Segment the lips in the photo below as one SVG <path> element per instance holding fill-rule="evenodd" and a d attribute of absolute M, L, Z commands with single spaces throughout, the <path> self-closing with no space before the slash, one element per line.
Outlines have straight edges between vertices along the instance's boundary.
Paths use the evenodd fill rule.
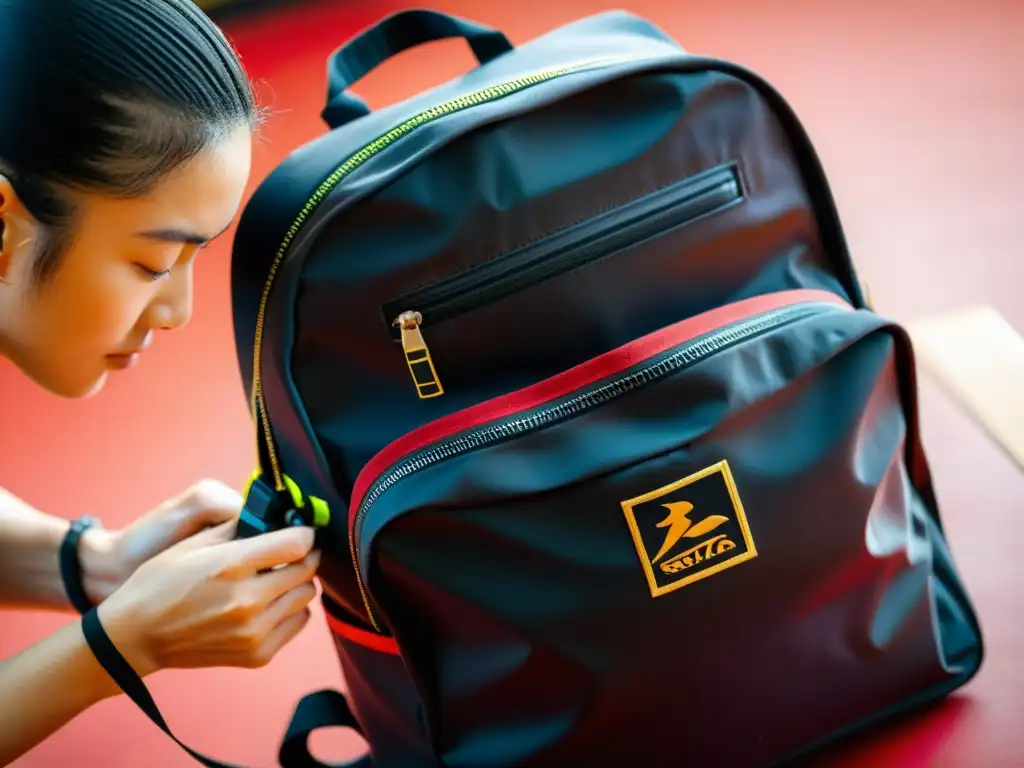
<path fill-rule="evenodd" d="M 127 353 L 123 354 L 109 355 L 107 359 L 112 367 L 120 369 L 126 369 L 135 365 L 138 361 L 140 354 L 138 351 L 133 353 Z"/>
<path fill-rule="evenodd" d="M 148 347 L 151 342 L 152 338 L 151 334 L 147 334 L 142 343 L 138 346 L 119 353 L 108 355 L 107 358 L 111 367 L 122 369 L 129 368 L 136 364 L 140 355 Z"/>

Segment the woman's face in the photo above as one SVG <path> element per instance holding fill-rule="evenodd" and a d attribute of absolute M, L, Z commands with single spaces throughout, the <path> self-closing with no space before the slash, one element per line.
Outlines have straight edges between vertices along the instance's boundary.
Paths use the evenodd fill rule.
<path fill-rule="evenodd" d="M 109 372 L 129 368 L 152 340 L 155 331 L 180 328 L 191 318 L 193 266 L 197 251 L 227 228 L 238 211 L 250 171 L 251 133 L 241 128 L 219 144 L 167 175 L 146 197 L 122 199 L 83 194 L 75 195 L 77 219 L 72 240 L 63 249 L 58 268 L 37 285 L 31 278 L 40 238 L 38 226 L 20 203 L 9 183 L 0 176 L 0 219 L 4 224 L 0 263 L 0 352 L 46 389 L 63 397 L 83 397 L 101 389 Z"/>

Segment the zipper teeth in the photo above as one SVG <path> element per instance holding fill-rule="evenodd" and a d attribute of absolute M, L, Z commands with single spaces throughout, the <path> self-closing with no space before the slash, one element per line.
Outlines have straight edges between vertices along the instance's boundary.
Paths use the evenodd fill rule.
<path fill-rule="evenodd" d="M 459 277 L 399 300 L 389 302 L 389 306 L 414 306 L 435 321 L 461 314 L 479 303 L 475 293 L 491 291 L 495 284 L 511 280 L 519 288 L 537 283 L 551 275 L 596 261 L 619 250 L 623 243 L 637 239 L 636 229 L 646 225 L 653 234 L 696 220 L 740 199 L 740 188 L 733 169 L 721 169 L 708 177 L 675 186 L 675 200 L 663 193 L 658 207 L 651 211 L 632 212 L 632 217 L 619 228 L 607 224 L 579 245 L 571 248 L 564 244 L 542 261 L 536 256 L 513 268 L 500 269 L 502 260 L 520 255 L 523 251 L 512 251 L 494 260 L 494 270 L 479 274 L 473 286 L 459 288 Z M 635 200 L 620 207 L 624 209 L 643 201 Z M 531 251 L 542 246 L 542 242 L 527 247 Z M 685 209 L 686 217 L 677 215 Z M 550 261 L 557 261 L 557 266 L 551 266 Z M 554 237 L 566 234 L 560 231 Z M 649 236 L 646 231 L 641 239 Z"/>
<path fill-rule="evenodd" d="M 795 310 L 788 308 L 738 327 L 725 329 L 697 342 L 691 343 L 662 359 L 640 370 L 602 386 L 578 395 L 567 401 L 524 417 L 478 429 L 466 435 L 451 439 L 398 465 L 381 478 L 361 504 L 359 512 L 360 517 L 390 485 L 431 464 L 490 442 L 537 428 L 620 396 L 712 353 L 727 345 L 772 326 L 782 320 L 777 314 L 796 314 Z M 800 311 L 806 312 L 807 308 L 801 306 Z"/>
<path fill-rule="evenodd" d="M 552 69 L 504 82 L 440 104 L 416 115 L 365 146 L 347 159 L 326 178 L 307 201 L 288 229 L 270 267 L 258 307 L 254 342 L 253 365 L 253 386 L 252 409 L 258 416 L 264 435 L 276 489 L 284 490 L 283 478 L 263 398 L 261 375 L 262 347 L 265 313 L 269 295 L 281 263 L 296 236 L 313 212 L 341 180 L 379 152 L 418 127 L 448 114 L 503 97 L 530 86 L 567 74 L 599 65 L 604 59 L 598 59 L 564 67 Z"/>
<path fill-rule="evenodd" d="M 396 465 L 378 479 L 359 507 L 352 537 L 352 555 L 356 573 L 361 582 L 358 554 L 361 523 L 369 509 L 382 494 L 397 482 L 437 462 L 500 440 L 521 434 L 575 415 L 590 408 L 606 403 L 704 358 L 728 346 L 786 322 L 796 320 L 819 310 L 819 304 L 807 304 L 777 309 L 756 318 L 712 333 L 698 340 L 690 342 L 643 368 L 599 387 L 579 394 L 566 401 L 526 416 L 479 428 L 459 437 L 449 439 Z M 379 629 L 364 591 L 364 605 L 373 625 Z"/>

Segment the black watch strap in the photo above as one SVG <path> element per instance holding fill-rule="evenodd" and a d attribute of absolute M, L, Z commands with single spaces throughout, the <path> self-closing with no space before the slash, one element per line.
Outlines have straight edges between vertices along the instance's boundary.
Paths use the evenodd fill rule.
<path fill-rule="evenodd" d="M 59 566 L 64 589 L 73 607 L 81 614 L 88 612 L 93 606 L 86 595 L 83 586 L 81 568 L 78 551 L 79 542 L 85 531 L 94 526 L 101 527 L 98 519 L 86 515 L 71 522 L 70 527 L 61 543 L 59 551 Z"/>

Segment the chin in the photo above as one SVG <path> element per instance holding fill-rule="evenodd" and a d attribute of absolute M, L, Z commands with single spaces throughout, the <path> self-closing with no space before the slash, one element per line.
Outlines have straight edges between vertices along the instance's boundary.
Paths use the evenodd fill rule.
<path fill-rule="evenodd" d="M 92 384 L 76 397 L 81 398 L 88 398 L 96 395 L 106 386 L 108 375 L 105 371 L 101 376 L 93 381 Z"/>
<path fill-rule="evenodd" d="M 59 397 L 67 399 L 83 399 L 93 397 L 103 389 L 107 380 L 107 373 L 103 372 L 102 374 L 87 381 L 41 381 L 37 379 L 38 383 L 51 393 Z"/>
<path fill-rule="evenodd" d="M 94 396 L 102 390 L 107 382 L 108 372 L 105 365 L 93 366 L 78 366 L 68 365 L 66 361 L 61 365 L 49 365 L 51 361 L 26 358 L 20 359 L 15 355 L 11 360 L 29 378 L 49 393 L 65 399 L 81 399 Z"/>

